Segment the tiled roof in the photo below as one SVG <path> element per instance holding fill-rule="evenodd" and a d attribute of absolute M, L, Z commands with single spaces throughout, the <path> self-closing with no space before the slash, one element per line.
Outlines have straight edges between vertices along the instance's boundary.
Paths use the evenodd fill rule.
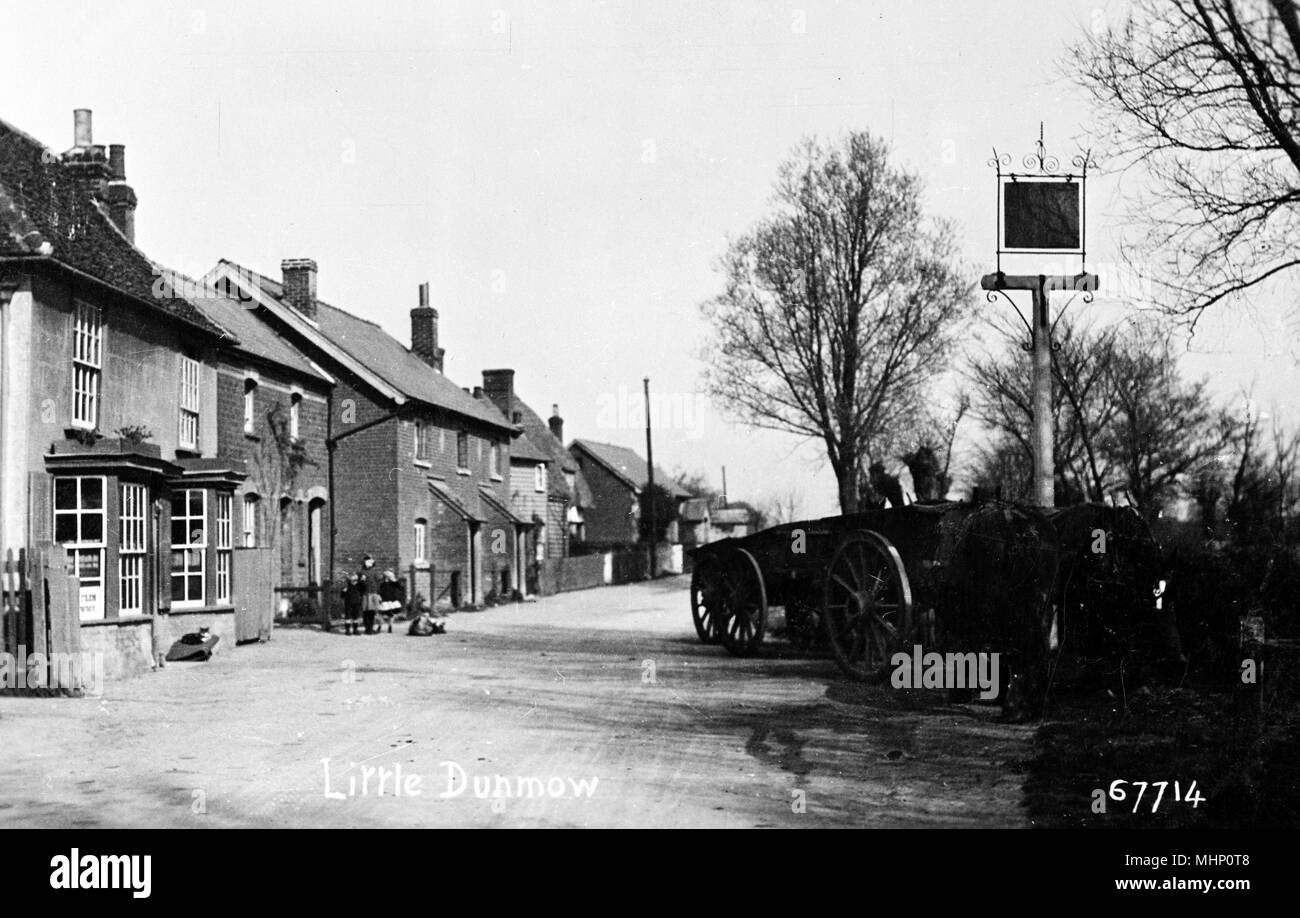
<path fill-rule="evenodd" d="M 581 439 L 576 439 L 571 447 L 581 449 L 601 464 L 621 478 L 633 488 L 640 490 L 644 488 L 648 479 L 647 462 L 633 450 L 620 446 Z M 656 465 L 655 470 L 655 484 L 664 488 L 674 497 L 688 498 L 692 495 L 677 484 L 672 477 Z"/>
<path fill-rule="evenodd" d="M 551 497 L 573 500 L 563 473 L 577 471 L 576 463 L 561 441 L 551 432 L 549 425 L 525 402 L 516 395 L 515 400 L 515 408 L 520 412 L 520 421 L 532 447 L 540 450 L 546 454 L 545 458 L 555 463 L 557 470 L 548 476 L 548 492 Z"/>
<path fill-rule="evenodd" d="M 482 523 L 487 521 L 482 515 L 477 500 L 474 501 L 475 507 L 469 507 L 447 488 L 444 483 L 430 480 L 428 486 L 431 493 L 442 501 L 465 521 Z"/>
<path fill-rule="evenodd" d="M 506 430 L 514 429 L 488 399 L 476 399 L 429 365 L 376 324 L 317 299 L 316 322 L 320 332 L 348 353 L 360 364 L 406 396 Z M 282 302 L 282 283 L 230 262 L 225 262 L 242 275 L 255 281 L 267 295 Z M 283 308 L 292 309 L 286 302 Z"/>
<path fill-rule="evenodd" d="M 488 486 L 479 485 L 479 498 L 505 517 L 508 521 L 518 524 L 527 524 L 532 522 L 519 516 L 510 509 L 506 504 L 499 500 Z"/>
<path fill-rule="evenodd" d="M 550 461 L 551 457 L 533 443 L 527 433 L 523 431 L 511 443 L 511 452 L 510 457 L 512 461 L 519 460 L 534 463 L 541 463 Z"/>
<path fill-rule="evenodd" d="M 157 312 L 210 334 L 222 333 L 184 298 L 154 296 L 156 276 L 151 262 L 118 229 L 67 166 L 35 139 L 0 120 L 0 258 L 45 258 L 97 280 Z"/>
<path fill-rule="evenodd" d="M 218 288 L 198 282 L 163 268 L 165 280 L 177 291 L 185 293 L 188 301 L 216 325 L 229 332 L 238 342 L 237 349 L 274 364 L 328 383 L 334 382 L 267 323 L 258 318 L 257 313 L 263 308 L 254 302 L 241 302 L 224 295 Z"/>
<path fill-rule="evenodd" d="M 710 518 L 709 503 L 708 498 L 691 498 L 683 501 L 679 511 L 679 517 L 682 521 L 691 523 L 702 522 Z"/>

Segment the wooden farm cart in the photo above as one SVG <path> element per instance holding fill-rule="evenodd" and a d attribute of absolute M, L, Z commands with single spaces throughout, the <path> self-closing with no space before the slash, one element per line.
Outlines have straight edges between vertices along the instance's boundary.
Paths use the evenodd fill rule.
<path fill-rule="evenodd" d="M 706 643 L 720 642 L 735 656 L 754 654 L 763 641 L 770 606 L 784 606 L 788 632 L 795 644 L 808 643 L 820 632 L 842 671 L 858 680 L 882 679 L 894 654 L 919 644 L 928 649 L 989 650 L 1003 653 L 1019 668 L 1042 664 L 1049 650 L 1049 637 L 1059 632 L 1055 618 L 1061 559 L 1078 548 L 1061 544 L 1051 520 L 1040 510 L 1011 504 L 948 502 L 883 509 L 782 525 L 743 538 L 723 540 L 692 550 L 691 608 L 697 634 Z"/>
<path fill-rule="evenodd" d="M 934 621 L 926 603 L 918 604 L 915 590 L 928 588 L 933 569 L 951 542 L 970 504 L 946 503 L 869 510 L 855 514 L 780 525 L 745 537 L 720 540 L 691 551 L 694 567 L 691 586 L 692 615 L 698 636 L 705 643 L 719 642 L 737 657 L 754 653 L 763 642 L 770 606 L 784 606 L 789 634 L 796 643 L 809 643 L 819 627 L 842 670 L 858 679 L 878 677 L 896 649 L 915 643 L 933 644 Z"/>

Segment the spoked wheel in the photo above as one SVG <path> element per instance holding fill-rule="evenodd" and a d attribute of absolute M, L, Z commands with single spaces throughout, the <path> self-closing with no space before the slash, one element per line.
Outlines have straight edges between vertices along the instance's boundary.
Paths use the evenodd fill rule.
<path fill-rule="evenodd" d="M 718 611 L 725 587 L 721 566 L 717 561 L 711 559 L 702 561 L 695 566 L 692 576 L 690 589 L 692 618 L 699 640 L 707 645 L 719 642 L 719 637 L 717 625 L 719 616 Z"/>
<path fill-rule="evenodd" d="M 726 585 L 716 622 L 721 641 L 730 653 L 736 656 L 747 656 L 755 652 L 762 642 L 766 626 L 767 612 L 767 598 L 760 568 L 755 558 L 746 549 L 737 549 L 724 563 L 724 578 Z"/>
<path fill-rule="evenodd" d="M 883 678 L 891 657 L 910 637 L 913 629 L 912 600 L 909 582 L 899 554 L 888 540 L 873 532 L 859 532 L 846 536 L 831 557 L 824 579 L 823 620 L 829 645 L 841 669 L 850 677 L 863 681 L 877 681 Z"/>

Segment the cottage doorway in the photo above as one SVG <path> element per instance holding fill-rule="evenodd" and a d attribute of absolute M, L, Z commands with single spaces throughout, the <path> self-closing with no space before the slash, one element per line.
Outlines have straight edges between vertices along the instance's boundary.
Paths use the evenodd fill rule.
<path fill-rule="evenodd" d="M 324 503 L 322 499 L 317 498 L 310 502 L 308 510 L 308 548 L 309 582 L 312 586 L 320 585 L 322 581 L 321 570 L 321 546 L 322 516 Z"/>

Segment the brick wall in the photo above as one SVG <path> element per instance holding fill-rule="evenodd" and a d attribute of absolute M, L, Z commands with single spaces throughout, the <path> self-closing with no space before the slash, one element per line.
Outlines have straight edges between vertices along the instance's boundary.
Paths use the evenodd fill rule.
<path fill-rule="evenodd" d="M 546 557 L 551 560 L 564 558 L 569 556 L 569 548 L 567 514 L 568 502 L 551 497 L 548 501 L 547 512 L 547 528 Z"/>
<path fill-rule="evenodd" d="M 397 492 L 392 476 L 397 460 L 397 419 L 389 419 L 338 441 L 335 453 L 334 503 L 336 538 L 335 573 L 348 573 L 359 569 L 365 554 L 373 555 L 380 570 L 390 568 L 398 563 Z M 389 411 L 363 393 L 353 380 L 342 377 L 335 387 L 331 408 L 335 414 L 335 436 L 383 416 Z"/>
<path fill-rule="evenodd" d="M 581 469 L 592 493 L 592 506 L 585 510 L 586 542 L 599 545 L 634 544 L 638 539 L 639 533 L 635 516 L 630 513 L 635 501 L 635 495 L 624 482 L 614 476 L 600 464 L 579 453 L 574 457 L 579 459 Z"/>
<path fill-rule="evenodd" d="M 329 389 L 325 383 L 259 362 L 256 366 L 233 353 L 217 369 L 217 453 L 245 460 L 248 477 L 235 497 L 240 508 L 246 495 L 255 494 L 262 499 L 258 543 L 278 548 L 280 585 L 306 586 L 310 581 L 310 509 L 314 501 L 322 501 L 320 561 L 322 578 L 328 579 L 328 545 L 332 509 L 329 499 L 327 435 Z M 295 392 L 301 396 L 298 433 L 309 462 L 292 471 L 276 443 L 268 416 L 274 411 L 286 425 Z M 252 432 L 244 431 L 244 397 L 247 381 L 255 376 Z"/>

